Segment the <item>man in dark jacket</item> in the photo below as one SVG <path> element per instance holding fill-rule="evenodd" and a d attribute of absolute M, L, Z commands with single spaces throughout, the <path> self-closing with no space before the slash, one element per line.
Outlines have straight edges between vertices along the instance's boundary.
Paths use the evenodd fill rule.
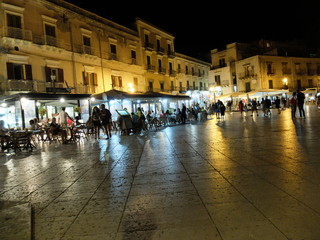
<path fill-rule="evenodd" d="M 299 112 L 301 119 L 302 117 L 305 118 L 304 103 L 305 97 L 304 93 L 303 93 L 299 90 L 298 89 L 297 96 L 297 103 L 299 111 Z"/>

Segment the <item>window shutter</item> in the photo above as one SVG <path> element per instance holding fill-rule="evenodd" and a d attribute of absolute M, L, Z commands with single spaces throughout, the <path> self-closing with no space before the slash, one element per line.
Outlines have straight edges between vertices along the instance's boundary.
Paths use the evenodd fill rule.
<path fill-rule="evenodd" d="M 97 75 L 96 73 L 93 73 L 93 84 L 94 86 L 98 86 Z"/>
<path fill-rule="evenodd" d="M 120 75 L 118 78 L 119 83 L 119 87 L 122 87 L 122 77 Z"/>
<path fill-rule="evenodd" d="M 58 69 L 58 82 L 62 82 L 63 83 L 64 82 L 64 78 L 63 69 Z"/>
<path fill-rule="evenodd" d="M 8 79 L 14 79 L 14 74 L 13 63 L 11 63 L 7 62 L 7 75 Z"/>
<path fill-rule="evenodd" d="M 45 65 L 45 70 L 46 82 L 51 82 L 52 81 L 51 78 L 51 68 L 46 66 Z"/>
<path fill-rule="evenodd" d="M 83 78 L 83 85 L 89 85 L 88 76 L 87 76 L 85 71 L 82 72 Z"/>
<path fill-rule="evenodd" d="M 32 73 L 32 66 L 28 64 L 25 65 L 26 76 L 26 80 L 33 80 Z"/>
<path fill-rule="evenodd" d="M 112 88 L 116 87 L 116 77 L 115 76 L 111 76 L 112 80 Z"/>

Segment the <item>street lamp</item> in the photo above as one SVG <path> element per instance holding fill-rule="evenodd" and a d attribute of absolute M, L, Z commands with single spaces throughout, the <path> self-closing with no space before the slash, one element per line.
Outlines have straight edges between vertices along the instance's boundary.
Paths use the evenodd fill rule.
<path fill-rule="evenodd" d="M 53 74 L 50 76 L 53 84 L 53 89 L 54 95 L 56 93 L 55 89 L 55 85 L 56 75 Z"/>
<path fill-rule="evenodd" d="M 285 78 L 284 77 L 283 82 L 284 89 L 287 89 L 288 85 L 288 80 L 289 79 Z"/>

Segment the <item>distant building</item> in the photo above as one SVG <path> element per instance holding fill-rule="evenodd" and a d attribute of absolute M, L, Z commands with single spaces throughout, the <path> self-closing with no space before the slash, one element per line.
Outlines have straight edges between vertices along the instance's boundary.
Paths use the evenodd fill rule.
<path fill-rule="evenodd" d="M 285 43 L 263 40 L 257 42 L 248 44 L 242 43 L 236 43 L 228 44 L 224 50 L 219 51 L 215 49 L 211 51 L 212 63 L 212 68 L 209 74 L 212 90 L 215 91 L 216 96 L 230 98 L 232 95 L 236 97 L 241 95 L 248 97 L 257 97 L 265 95 L 276 95 L 295 91 L 299 89 L 304 90 L 308 88 L 318 88 L 320 84 L 320 58 L 309 57 L 303 45 L 296 43 Z"/>

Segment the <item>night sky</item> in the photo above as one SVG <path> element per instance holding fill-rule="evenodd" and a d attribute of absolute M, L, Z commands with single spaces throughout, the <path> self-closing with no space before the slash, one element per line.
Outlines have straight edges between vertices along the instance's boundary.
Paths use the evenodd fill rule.
<path fill-rule="evenodd" d="M 278 3 L 282 1 L 256 1 L 252 2 L 244 1 L 230 2 L 232 1 L 209 2 L 209 4 L 200 1 L 176 3 L 172 5 L 173 1 L 165 3 L 163 0 L 158 2 L 152 1 L 145 2 L 137 1 L 112 1 L 108 2 L 99 0 L 69 0 L 67 1 L 112 21 L 130 28 L 133 28 L 136 16 L 172 34 L 175 38 L 175 51 L 187 55 L 204 60 L 210 61 L 210 50 L 223 47 L 227 44 L 234 42 L 247 42 L 262 39 L 286 41 L 297 40 L 303 40 L 312 50 L 320 44 L 320 23 L 315 3 L 300 2 Z"/>

